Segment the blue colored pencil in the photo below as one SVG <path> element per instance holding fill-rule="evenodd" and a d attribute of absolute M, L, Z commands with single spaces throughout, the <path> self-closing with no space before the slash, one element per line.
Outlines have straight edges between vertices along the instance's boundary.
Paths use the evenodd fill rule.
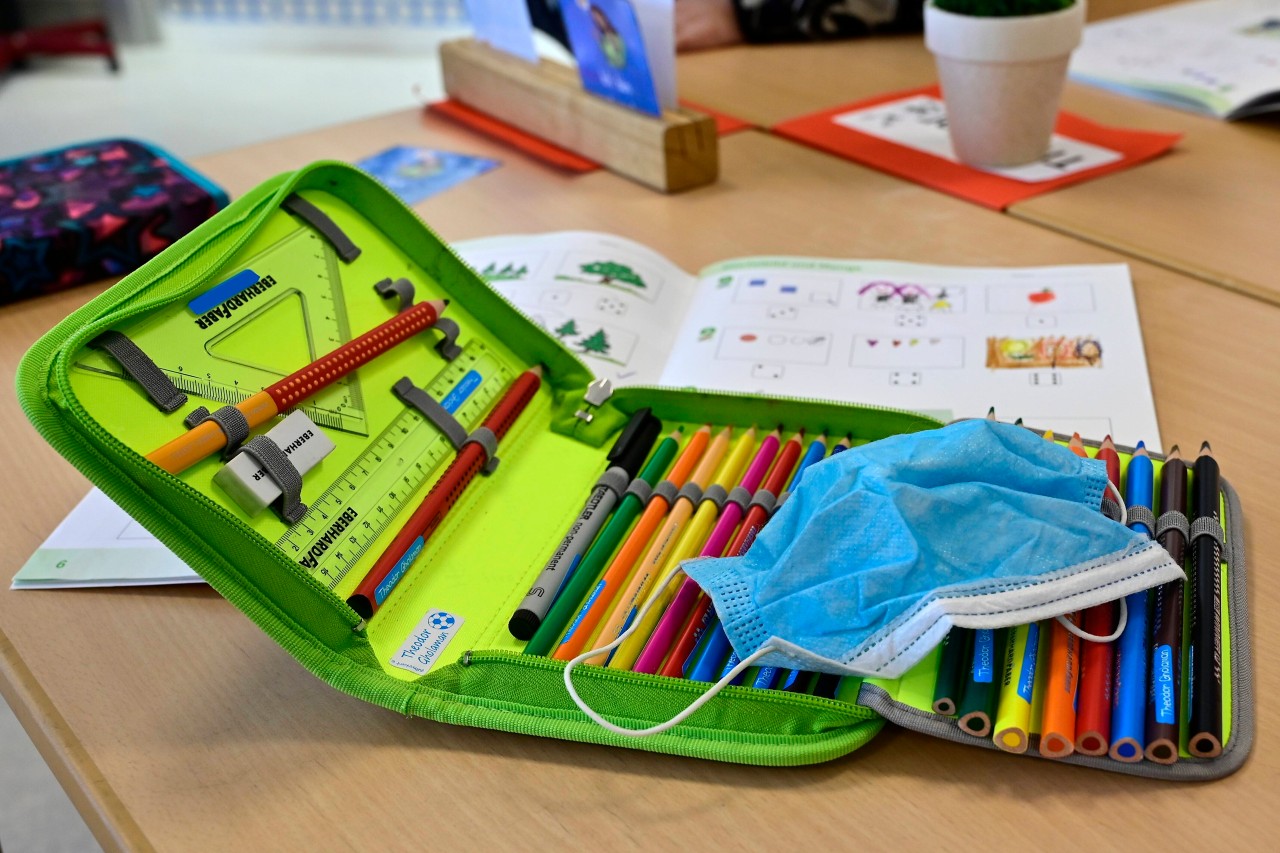
<path fill-rule="evenodd" d="M 1148 639 L 1147 590 L 1126 595 L 1127 625 L 1117 643 L 1114 677 L 1110 756 L 1117 761 L 1132 763 L 1144 758 L 1147 686 Z M 1139 442 L 1126 470 L 1126 502 L 1131 511 L 1137 507 L 1152 508 L 1154 491 L 1154 469 L 1144 444 Z M 1151 537 L 1155 532 L 1142 522 L 1131 522 L 1130 527 Z"/>

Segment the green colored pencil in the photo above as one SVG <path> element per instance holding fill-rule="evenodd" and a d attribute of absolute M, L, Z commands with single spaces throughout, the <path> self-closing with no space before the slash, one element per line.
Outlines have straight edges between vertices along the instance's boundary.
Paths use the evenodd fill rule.
<path fill-rule="evenodd" d="M 947 716 L 955 716 L 960 694 L 972 661 L 972 630 L 954 626 L 943 640 L 932 708 L 935 713 Z"/>
<path fill-rule="evenodd" d="M 598 581 L 614 552 L 646 505 L 636 494 L 628 492 L 623 498 L 614 513 L 556 599 L 548 613 L 524 649 L 524 654 L 547 655 L 552 651 L 570 621 L 579 610 L 583 600 Z M 679 449 L 681 434 L 678 430 L 661 441 L 637 478 L 655 486 L 671 465 Z"/>
<path fill-rule="evenodd" d="M 974 632 L 972 663 L 964 682 L 957 712 L 961 729 L 972 736 L 984 737 L 990 735 L 997 708 L 1001 680 L 999 673 L 1002 661 L 1006 629 L 979 629 Z"/>

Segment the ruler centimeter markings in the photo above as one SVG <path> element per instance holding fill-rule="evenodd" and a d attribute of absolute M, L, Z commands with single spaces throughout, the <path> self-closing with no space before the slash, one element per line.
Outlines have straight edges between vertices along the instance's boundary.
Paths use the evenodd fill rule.
<path fill-rule="evenodd" d="M 306 515 L 277 541 L 276 545 L 330 589 L 335 589 L 357 562 L 454 449 L 445 436 L 416 410 L 406 406 L 308 509 Z M 478 426 L 493 401 L 512 380 L 513 373 L 477 341 L 467 345 L 462 354 L 438 373 L 423 390 L 447 408 L 468 431 Z"/>

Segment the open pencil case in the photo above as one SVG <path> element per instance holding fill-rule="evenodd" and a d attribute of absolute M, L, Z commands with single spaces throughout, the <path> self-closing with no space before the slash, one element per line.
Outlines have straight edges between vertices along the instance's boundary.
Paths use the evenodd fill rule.
<path fill-rule="evenodd" d="M 924 415 L 828 402 L 636 387 L 588 396 L 593 377 L 583 363 L 488 286 L 416 216 L 375 180 L 344 164 L 321 162 L 264 183 L 57 326 L 29 351 L 18 372 L 18 392 L 28 416 L 51 444 L 314 674 L 346 693 L 401 713 L 444 722 L 750 764 L 793 765 L 830 760 L 865 745 L 889 719 L 932 734 L 964 738 L 947 719 L 921 712 L 917 700 L 930 660 L 895 683 L 845 678 L 831 696 L 731 686 L 671 731 L 645 738 L 627 738 L 598 727 L 576 708 L 564 688 L 562 662 L 523 653 L 506 623 L 606 466 L 609 447 L 635 411 L 647 407 L 669 429 L 756 425 L 848 436 L 854 445 L 942 425 Z M 396 289 L 375 284 L 407 281 L 416 300 L 448 298 L 447 320 L 386 352 L 299 406 L 335 447 L 302 476 L 301 506 L 248 514 L 213 478 L 226 463 L 214 455 L 173 476 L 144 457 L 185 430 L 183 419 L 193 408 L 234 403 L 397 314 Z M 541 388 L 497 448 L 497 469 L 472 481 L 381 610 L 365 621 L 345 603 L 348 595 L 455 454 L 444 432 L 392 391 L 405 377 L 437 402 L 458 394 L 452 418 L 471 431 L 507 383 L 533 364 L 545 367 Z M 1230 663 L 1227 752 L 1213 763 L 1183 762 L 1150 775 L 1199 778 L 1231 772 L 1247 753 L 1251 727 L 1243 548 L 1238 500 L 1224 484 Z M 709 686 L 699 682 L 583 665 L 573 679 L 586 702 L 619 724 L 637 729 L 669 719 Z M 424 675 L 392 664 L 424 620 L 444 613 Z M 146 358 L 129 370 L 131 346 Z"/>

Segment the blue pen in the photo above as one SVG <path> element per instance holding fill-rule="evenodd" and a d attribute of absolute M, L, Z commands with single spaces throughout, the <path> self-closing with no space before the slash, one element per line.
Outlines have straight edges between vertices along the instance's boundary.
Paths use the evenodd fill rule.
<path fill-rule="evenodd" d="M 722 664 L 727 655 L 735 661 L 730 667 L 736 665 L 737 659 L 731 648 L 728 638 L 717 619 L 708 628 L 706 632 L 705 650 L 689 674 L 689 679 L 705 682 L 712 682 L 716 680 L 717 676 L 723 669 Z"/>
<path fill-rule="evenodd" d="M 797 670 L 780 670 L 776 667 L 766 666 L 758 669 L 752 686 L 763 689 L 772 688 L 780 683 L 780 688 L 787 691 L 797 691 L 805 682 L 800 679 L 801 672 Z M 825 452 L 825 438 L 821 436 L 811 444 L 787 487 L 787 492 L 795 489 L 804 470 L 822 457 Z M 831 448 L 828 459 L 850 448 L 850 438 L 846 436 Z"/>
<path fill-rule="evenodd" d="M 1115 760 L 1132 763 L 1142 760 L 1144 754 L 1147 687 L 1148 641 L 1147 591 L 1143 590 L 1126 596 L 1127 619 L 1126 628 L 1117 642 L 1113 692 L 1111 756 Z M 1135 507 L 1152 508 L 1154 488 L 1154 469 L 1144 444 L 1139 442 L 1126 470 L 1126 500 L 1131 520 Z M 1153 531 L 1144 522 L 1130 520 L 1129 527 L 1152 537 Z"/>

